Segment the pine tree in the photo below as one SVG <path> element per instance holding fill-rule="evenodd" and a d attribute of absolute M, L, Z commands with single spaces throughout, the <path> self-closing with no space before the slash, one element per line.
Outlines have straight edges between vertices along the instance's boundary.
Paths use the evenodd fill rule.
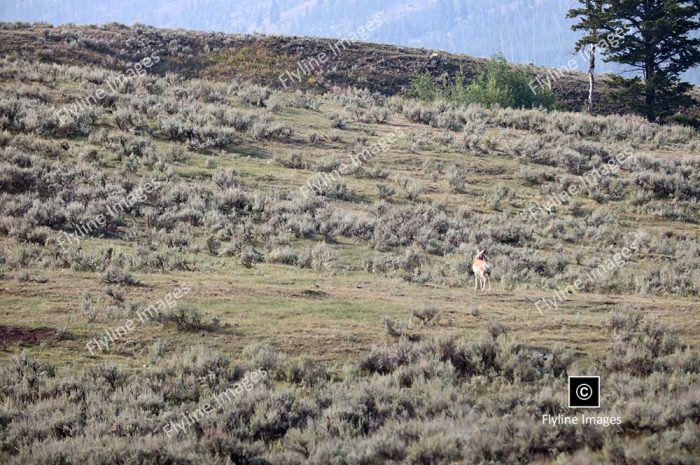
<path fill-rule="evenodd" d="M 582 30 L 586 32 L 577 42 L 575 48 L 575 52 L 585 52 L 589 61 L 589 67 L 588 71 L 589 79 L 589 91 L 587 107 L 590 114 L 593 114 L 594 108 L 594 97 L 596 50 L 600 37 L 600 32 L 603 28 L 605 23 L 605 17 L 604 0 L 578 0 L 581 5 L 579 8 L 571 8 L 567 14 L 567 18 L 578 18 L 579 22 L 572 26 L 572 31 Z"/>
<path fill-rule="evenodd" d="M 700 63 L 700 39 L 691 36 L 693 31 L 700 29 L 700 2 L 696 0 L 606 0 L 602 14 L 603 30 L 608 33 L 608 47 L 603 51 L 606 60 L 629 66 L 642 75 L 629 79 L 614 75 L 611 84 L 617 91 L 612 95 L 631 110 L 641 112 L 650 121 L 670 116 L 680 109 L 696 103 L 688 93 L 692 85 L 681 81 L 680 74 Z"/>

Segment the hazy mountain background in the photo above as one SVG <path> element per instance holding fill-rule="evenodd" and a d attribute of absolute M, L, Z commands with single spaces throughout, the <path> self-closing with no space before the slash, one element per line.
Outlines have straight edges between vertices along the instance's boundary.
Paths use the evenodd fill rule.
<path fill-rule="evenodd" d="M 51 23 L 99 24 L 113 21 L 126 24 L 142 23 L 158 27 L 181 28 L 210 31 L 296 35 L 326 37 L 348 37 L 370 22 L 374 17 L 381 16 L 381 25 L 362 37 L 367 41 L 436 49 L 482 57 L 487 57 L 497 52 L 503 53 L 509 61 L 561 68 L 574 54 L 572 49 L 578 35 L 570 30 L 571 22 L 564 16 L 575 0 L 286 0 L 237 1 L 223 0 L 17 0 L 13 1 L 1 0 L 0 19 L 7 21 L 45 21 Z M 617 65 L 600 63 L 598 67 L 599 72 L 626 71 Z M 685 77 L 695 84 L 700 84 L 700 69 L 696 68 Z M 584 70 L 587 64 L 580 57 L 576 60 L 579 70 Z"/>

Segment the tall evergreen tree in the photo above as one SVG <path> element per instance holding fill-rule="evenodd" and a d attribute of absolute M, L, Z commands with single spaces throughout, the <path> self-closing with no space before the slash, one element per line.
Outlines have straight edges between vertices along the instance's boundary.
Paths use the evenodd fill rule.
<path fill-rule="evenodd" d="M 641 112 L 650 121 L 670 116 L 680 109 L 696 102 L 687 94 L 691 86 L 680 79 L 682 73 L 700 63 L 700 39 L 691 36 L 692 32 L 700 28 L 700 0 L 608 0 L 604 2 L 603 30 L 608 33 L 609 45 L 603 52 L 607 60 L 629 66 L 642 75 L 629 79 L 614 75 L 611 83 L 617 91 L 614 95 L 631 110 Z M 621 35 L 619 40 L 609 39 L 616 34 Z"/>
<path fill-rule="evenodd" d="M 570 9 L 567 14 L 567 18 L 575 18 L 579 21 L 571 27 L 576 31 L 580 30 L 585 31 L 583 36 L 576 42 L 575 51 L 580 53 L 584 51 L 587 56 L 589 63 L 588 73 L 589 77 L 589 92 L 587 106 L 589 114 L 593 114 L 594 108 L 594 94 L 595 76 L 596 50 L 600 37 L 600 32 L 603 28 L 606 20 L 605 15 L 604 0 L 578 0 L 581 5 L 580 7 Z"/>

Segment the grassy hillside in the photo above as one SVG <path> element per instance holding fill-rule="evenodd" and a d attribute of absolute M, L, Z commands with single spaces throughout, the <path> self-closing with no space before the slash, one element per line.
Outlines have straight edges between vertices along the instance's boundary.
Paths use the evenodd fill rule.
<path fill-rule="evenodd" d="M 224 50 L 223 41 L 298 43 L 301 39 L 253 38 L 111 27 L 80 29 L 86 36 L 68 39 L 71 28 L 3 31 L 3 53 L 11 51 L 0 67 L 0 295 L 3 356 L 0 366 L 0 455 L 3 463 L 318 463 L 692 463 L 700 455 L 700 390 L 698 295 L 700 288 L 700 135 L 687 127 L 654 125 L 635 117 L 590 117 L 574 113 L 436 106 L 344 87 L 321 94 L 274 90 L 232 78 L 245 76 L 262 83 L 284 57 L 265 47 Z M 542 425 L 542 414 L 577 414 L 566 407 L 567 374 L 599 374 L 603 384 L 601 415 L 621 416 L 619 426 Z M 371 46 L 397 53 L 391 69 L 368 62 L 345 82 L 380 89 L 403 61 L 424 64 L 392 47 Z M 164 428 L 242 382 L 231 399 L 179 433 Z M 491 291 L 475 291 L 470 261 L 484 247 L 494 270 Z M 115 70 L 151 55 L 150 41 L 173 49 L 138 78 Z M 202 39 L 221 40 L 207 62 L 192 52 Z"/>
<path fill-rule="evenodd" d="M 0 27 L 0 55 L 52 63 L 79 64 L 91 63 L 123 73 L 132 63 L 155 53 L 163 60 L 151 71 L 161 76 L 170 71 L 179 75 L 221 81 L 237 78 L 276 88 L 299 89 L 325 92 L 336 86 L 352 86 L 390 95 L 409 91 L 411 77 L 417 72 L 428 71 L 437 81 L 454 77 L 461 67 L 469 80 L 480 74 L 487 60 L 439 51 L 370 43 L 347 40 L 215 33 L 161 29 L 141 25 L 129 27 L 113 23 L 105 26 L 47 25 L 40 24 L 2 23 Z M 585 107 L 588 89 L 587 76 L 578 72 L 566 73 L 530 65 L 521 67 L 543 84 L 550 83 L 562 109 L 578 111 Z M 598 111 L 604 114 L 621 111 L 609 99 L 605 78 L 601 75 L 599 83 Z M 284 86 L 278 77 L 287 73 L 299 75 L 298 80 L 287 77 Z M 323 64 L 319 60 L 319 54 L 326 54 Z M 314 72 L 299 71 L 312 68 Z"/>

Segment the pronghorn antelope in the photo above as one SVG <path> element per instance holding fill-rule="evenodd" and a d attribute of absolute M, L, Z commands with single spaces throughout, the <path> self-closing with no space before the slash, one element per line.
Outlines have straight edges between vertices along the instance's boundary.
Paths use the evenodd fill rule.
<path fill-rule="evenodd" d="M 486 254 L 486 249 L 485 249 L 478 252 L 473 261 L 472 269 L 475 276 L 475 290 L 481 289 L 479 290 L 485 291 L 486 283 L 488 280 L 488 290 L 491 291 L 491 286 L 490 275 L 492 267 L 487 261 Z"/>

